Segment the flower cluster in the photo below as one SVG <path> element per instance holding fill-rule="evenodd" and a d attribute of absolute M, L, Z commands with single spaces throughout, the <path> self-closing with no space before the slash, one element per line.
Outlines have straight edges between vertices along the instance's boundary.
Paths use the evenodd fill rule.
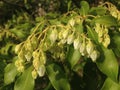
<path fill-rule="evenodd" d="M 44 76 L 45 72 L 46 55 L 45 54 L 43 50 L 38 48 L 38 40 L 36 36 L 34 34 L 33 36 L 28 38 L 25 42 L 19 44 L 15 47 L 15 51 L 17 55 L 18 53 L 18 59 L 15 63 L 16 67 L 17 67 L 18 71 L 22 72 L 24 71 L 26 62 L 32 62 L 33 64 L 34 70 L 33 68 L 32 74 L 33 78 L 37 78 L 37 75 L 41 76 L 40 77 Z"/>
<path fill-rule="evenodd" d="M 120 11 L 117 10 L 119 9 L 115 8 L 117 7 L 112 4 L 110 2 L 108 5 L 108 9 L 111 15 L 119 20 L 120 20 Z"/>
<path fill-rule="evenodd" d="M 98 39 L 99 43 L 102 43 L 104 47 L 106 47 L 107 48 L 110 43 L 110 37 L 108 33 L 108 28 L 106 26 L 96 23 L 95 30 L 96 31 L 98 35 Z"/>
<path fill-rule="evenodd" d="M 47 57 L 46 54 L 47 51 L 51 53 L 51 57 L 54 59 L 66 60 L 65 59 L 65 53 L 64 46 L 68 45 L 73 45 L 74 49 L 79 50 L 79 51 L 83 57 L 84 56 L 91 58 L 93 62 L 96 61 L 99 56 L 99 53 L 96 48 L 94 44 L 91 39 L 87 37 L 84 33 L 80 33 L 79 30 L 75 30 L 77 29 L 73 26 L 82 22 L 81 21 L 80 19 L 73 19 L 73 18 L 69 20 L 67 25 L 59 24 L 61 25 L 55 25 L 45 28 L 42 32 L 34 33 L 29 36 L 27 40 L 17 45 L 15 49 L 16 54 L 18 54 L 18 59 L 15 63 L 16 67 L 17 67 L 18 71 L 23 72 L 25 68 L 25 65 L 29 63 L 32 63 L 33 67 L 34 67 L 32 73 L 33 78 L 36 79 L 39 74 L 40 77 L 44 76 L 46 70 L 45 67 Z"/>
<path fill-rule="evenodd" d="M 74 19 L 72 18 L 73 19 L 69 20 L 68 25 L 62 29 L 62 30 L 58 32 L 57 30 L 53 30 L 50 35 L 50 39 L 53 44 L 56 40 L 60 41 L 58 43 L 58 45 L 62 45 L 66 44 L 70 45 L 73 44 L 74 48 L 74 49 L 79 50 L 82 56 L 86 56 L 91 58 L 93 62 L 94 60 L 95 62 L 98 57 L 99 57 L 99 53 L 96 48 L 92 41 L 88 38 L 87 37 L 86 35 L 82 33 L 82 34 L 77 30 L 74 28 L 74 26 L 76 23 Z"/>

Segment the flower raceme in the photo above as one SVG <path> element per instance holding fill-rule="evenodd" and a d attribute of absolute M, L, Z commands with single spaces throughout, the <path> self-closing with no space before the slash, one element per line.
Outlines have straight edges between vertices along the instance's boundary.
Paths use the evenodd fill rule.
<path fill-rule="evenodd" d="M 74 49 L 79 51 L 81 54 L 83 56 L 91 58 L 92 61 L 95 62 L 99 56 L 99 53 L 96 48 L 94 44 L 90 38 L 89 38 L 83 33 L 81 33 L 73 27 L 76 23 L 74 19 L 73 18 L 69 21 L 67 22 L 70 24 L 63 25 L 61 24 L 57 26 L 58 25 L 51 26 L 48 28 L 39 33 L 35 33 L 28 37 L 28 39 L 24 42 L 21 43 L 17 45 L 16 46 L 15 51 L 17 55 L 18 53 L 18 59 L 20 59 L 16 61 L 15 64 L 18 69 L 18 71 L 23 72 L 25 68 L 26 62 L 33 65 L 33 71 L 31 73 L 34 79 L 38 78 L 36 77 L 38 76 L 43 77 L 46 71 L 45 66 L 47 62 L 47 58 L 46 53 L 47 51 L 53 53 L 51 54 L 53 58 L 53 59 L 57 59 L 58 57 L 61 61 L 65 60 L 65 52 L 63 47 L 67 45 L 68 46 L 73 45 Z M 54 49 L 55 47 L 59 47 L 58 51 L 56 50 L 51 51 L 53 47 Z M 97 31 L 99 34 L 99 27 L 101 26 L 97 26 L 98 30 Z M 101 33 L 101 37 L 105 36 L 103 35 L 105 34 Z M 24 61 L 22 62 L 18 61 L 20 60 Z M 108 43 L 105 42 L 106 46 Z M 106 33 L 105 35 L 107 35 Z M 78 22 L 77 23 L 78 25 Z"/>

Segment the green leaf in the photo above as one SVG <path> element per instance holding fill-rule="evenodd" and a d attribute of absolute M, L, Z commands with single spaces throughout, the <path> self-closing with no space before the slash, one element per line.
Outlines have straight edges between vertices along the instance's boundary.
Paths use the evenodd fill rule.
<path fill-rule="evenodd" d="M 69 49 L 67 57 L 67 59 L 71 67 L 71 68 L 75 68 L 74 67 L 78 62 L 80 59 L 81 55 L 79 51 L 80 50 L 75 50 L 73 46 L 70 46 Z"/>
<path fill-rule="evenodd" d="M 85 1 L 81 1 L 80 3 L 81 7 L 80 10 L 80 14 L 84 16 L 88 14 L 89 8 L 90 8 L 88 3 Z"/>
<path fill-rule="evenodd" d="M 99 60 L 101 61 L 96 62 L 99 69 L 106 75 L 113 80 L 117 82 L 118 72 L 118 68 L 119 68 L 117 60 L 112 50 L 111 49 L 103 48 L 102 49 L 104 53 L 104 56 L 100 56 L 103 57 Z"/>
<path fill-rule="evenodd" d="M 88 26 L 87 25 L 88 35 L 89 37 L 97 43 L 98 43 L 98 37 L 96 32 L 94 31 L 96 30 L 94 30 Z"/>
<path fill-rule="evenodd" d="M 117 26 L 117 19 L 116 19 L 113 17 L 109 15 L 104 15 L 106 16 L 101 16 L 94 19 L 93 20 L 92 22 L 95 23 L 104 24 L 102 25 L 111 26 Z"/>
<path fill-rule="evenodd" d="M 33 69 L 34 68 L 30 67 L 29 68 L 25 70 L 22 74 L 17 80 L 15 83 L 14 90 L 33 90 L 34 86 L 34 80 L 31 73 Z"/>
<path fill-rule="evenodd" d="M 105 81 L 103 86 L 101 90 L 120 90 L 120 85 L 116 83 L 109 78 L 108 77 Z"/>
<path fill-rule="evenodd" d="M 104 7 L 98 6 L 100 7 L 92 7 L 89 12 L 90 14 L 97 15 L 105 15 L 106 11 L 107 11 L 105 7 Z"/>
<path fill-rule="evenodd" d="M 53 64 L 50 64 L 46 67 L 48 76 L 49 78 L 51 83 L 56 90 L 70 90 L 70 86 L 68 81 L 62 69 L 56 64 L 52 63 Z"/>
<path fill-rule="evenodd" d="M 14 82 L 15 78 L 17 74 L 18 73 L 15 65 L 13 64 L 15 63 L 10 63 L 12 64 L 8 64 L 5 68 L 4 79 L 4 83 L 7 85 L 13 82 Z"/>
<path fill-rule="evenodd" d="M 120 33 L 114 33 L 113 38 L 112 36 L 111 41 L 113 41 L 112 45 L 113 49 L 113 50 L 118 58 L 119 56 L 120 58 L 120 42 L 119 44 L 120 40 Z"/>

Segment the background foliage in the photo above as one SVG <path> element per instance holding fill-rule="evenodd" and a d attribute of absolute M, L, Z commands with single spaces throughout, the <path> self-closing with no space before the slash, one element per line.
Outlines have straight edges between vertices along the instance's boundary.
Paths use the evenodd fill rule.
<path fill-rule="evenodd" d="M 1 0 L 0 3 L 0 73 L 0 90 L 62 90 L 120 90 L 119 70 L 120 58 L 120 11 L 119 13 L 120 1 L 118 0 L 58 0 Z M 41 64 L 36 64 L 37 60 L 35 62 L 36 56 L 43 57 L 37 62 Z"/>

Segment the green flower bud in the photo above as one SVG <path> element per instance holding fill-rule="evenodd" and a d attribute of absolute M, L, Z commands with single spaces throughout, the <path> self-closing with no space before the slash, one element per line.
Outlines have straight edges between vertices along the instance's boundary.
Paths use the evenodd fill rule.
<path fill-rule="evenodd" d="M 93 43 L 89 40 L 87 45 L 86 46 L 86 50 L 88 54 L 91 54 L 93 52 L 94 48 L 94 47 Z"/>
<path fill-rule="evenodd" d="M 105 35 L 104 42 L 103 41 L 103 46 L 107 48 L 110 43 L 110 39 L 109 35 Z"/>
<path fill-rule="evenodd" d="M 27 42 L 25 42 L 25 49 L 31 51 L 33 51 L 33 48 L 30 40 L 27 40 Z"/>
<path fill-rule="evenodd" d="M 86 50 L 86 46 L 84 41 L 80 46 L 80 52 L 84 57 Z"/>
<path fill-rule="evenodd" d="M 36 70 L 38 70 L 40 63 L 39 58 L 35 58 L 33 61 L 33 65 Z"/>
<path fill-rule="evenodd" d="M 34 51 L 37 47 L 38 45 L 38 40 L 34 35 L 31 40 L 31 44 Z"/>
<path fill-rule="evenodd" d="M 32 71 L 32 76 L 35 80 L 36 79 L 38 74 L 37 73 L 35 69 Z"/>
<path fill-rule="evenodd" d="M 95 31 L 98 33 L 100 29 L 101 29 L 100 24 L 96 23 Z"/>
<path fill-rule="evenodd" d="M 91 58 L 94 63 L 99 56 L 99 52 L 95 50 L 90 54 L 90 58 Z"/>
<path fill-rule="evenodd" d="M 73 18 L 69 20 L 68 24 L 73 27 L 75 24 L 75 20 Z"/>
<path fill-rule="evenodd" d="M 31 52 L 27 52 L 25 55 L 26 60 L 29 61 L 30 61 L 32 57 L 32 53 Z"/>
<path fill-rule="evenodd" d="M 75 49 L 79 49 L 80 45 L 80 41 L 79 37 L 75 39 L 73 44 L 74 48 Z"/>
<path fill-rule="evenodd" d="M 74 34 L 72 34 L 68 36 L 67 39 L 67 44 L 69 44 L 69 45 L 73 43 L 74 39 Z"/>
<path fill-rule="evenodd" d="M 40 77 L 44 76 L 46 70 L 44 65 L 40 65 L 38 71 L 37 69 L 38 74 Z"/>
<path fill-rule="evenodd" d="M 16 69 L 20 72 L 23 72 L 24 70 L 24 66 L 20 66 Z"/>
<path fill-rule="evenodd" d="M 26 60 L 24 53 L 25 55 L 25 51 L 21 50 L 18 54 L 18 57 L 19 59 L 24 61 L 25 60 Z"/>
<path fill-rule="evenodd" d="M 69 29 L 65 30 L 62 32 L 62 35 L 63 39 L 66 39 L 69 33 Z"/>
<path fill-rule="evenodd" d="M 102 37 L 104 32 L 103 31 L 101 28 L 98 32 L 98 37 Z"/>
<path fill-rule="evenodd" d="M 20 51 L 22 47 L 22 43 L 21 43 L 17 45 L 16 45 L 15 49 L 15 53 L 18 54 Z"/>
<path fill-rule="evenodd" d="M 53 43 L 57 40 L 58 36 L 58 33 L 56 29 L 52 30 L 52 31 L 50 35 L 50 39 L 51 43 Z"/>
<path fill-rule="evenodd" d="M 32 54 L 33 58 L 39 58 L 39 52 L 38 51 L 34 51 Z"/>
<path fill-rule="evenodd" d="M 46 56 L 44 52 L 42 50 L 40 57 L 40 64 L 46 64 Z"/>

